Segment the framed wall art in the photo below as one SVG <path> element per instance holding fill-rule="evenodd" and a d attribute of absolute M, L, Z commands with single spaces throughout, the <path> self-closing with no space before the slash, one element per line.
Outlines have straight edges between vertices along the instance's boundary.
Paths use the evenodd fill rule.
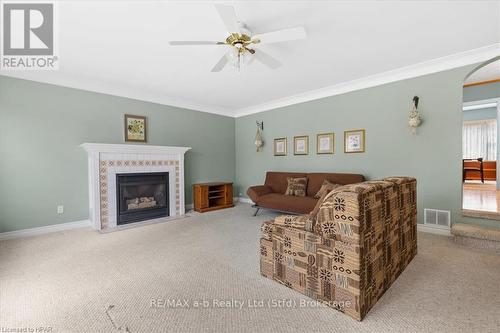
<path fill-rule="evenodd" d="M 294 139 L 294 155 L 308 155 L 309 142 L 308 141 L 308 136 L 295 136 Z"/>
<path fill-rule="evenodd" d="M 287 154 L 287 138 L 278 138 L 274 139 L 274 156 L 286 156 Z"/>
<path fill-rule="evenodd" d="M 350 130 L 344 132 L 344 153 L 361 153 L 365 152 L 365 129 L 360 129 L 358 130 Z"/>
<path fill-rule="evenodd" d="M 124 119 L 125 125 L 124 131 L 125 137 L 125 141 L 140 142 L 147 142 L 147 126 L 146 117 L 142 116 L 131 115 L 125 114 Z"/>
<path fill-rule="evenodd" d="M 317 154 L 333 154 L 334 152 L 334 133 L 320 133 L 322 134 L 317 134 Z"/>

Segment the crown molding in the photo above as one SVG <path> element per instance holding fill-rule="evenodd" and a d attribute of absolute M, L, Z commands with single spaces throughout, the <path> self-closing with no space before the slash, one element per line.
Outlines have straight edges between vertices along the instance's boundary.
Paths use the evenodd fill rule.
<path fill-rule="evenodd" d="M 47 76 L 35 79 L 26 76 L 24 72 L 1 71 L 0 75 L 72 88 L 144 101 L 202 112 L 237 118 L 279 108 L 363 89 L 412 78 L 486 61 L 500 55 L 500 42 L 491 45 L 438 58 L 366 77 L 294 95 L 239 109 L 226 108 L 218 106 L 195 103 L 166 96 L 160 92 L 153 92 L 143 89 L 80 77 L 72 79 L 55 76 Z"/>
<path fill-rule="evenodd" d="M 434 73 L 486 61 L 500 55 L 500 43 L 496 43 L 491 45 L 434 59 L 389 71 L 358 79 L 287 97 L 245 108 L 239 109 L 233 114 L 236 118 L 283 107 L 346 93 L 398 81 L 412 78 Z"/>
<path fill-rule="evenodd" d="M 234 117 L 234 113 L 231 110 L 216 106 L 201 104 L 167 96 L 162 93 L 149 91 L 145 89 L 139 89 L 135 87 L 128 86 L 80 77 L 68 78 L 57 76 L 58 75 L 50 76 L 54 73 L 41 73 L 48 75 L 38 78 L 29 77 L 30 72 L 16 71 L 9 71 L 1 70 L 0 75 L 3 76 L 43 83 L 97 93 L 126 98 L 185 109 L 230 117 Z"/>

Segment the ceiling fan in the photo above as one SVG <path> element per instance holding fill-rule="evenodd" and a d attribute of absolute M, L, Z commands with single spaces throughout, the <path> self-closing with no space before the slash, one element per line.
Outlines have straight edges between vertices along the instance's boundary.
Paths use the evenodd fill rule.
<path fill-rule="evenodd" d="M 169 44 L 175 46 L 198 45 L 222 45 L 231 47 L 219 60 L 211 70 L 213 72 L 220 72 L 230 60 L 238 71 L 243 64 L 250 64 L 254 59 L 273 69 L 280 67 L 283 64 L 278 60 L 260 49 L 255 49 L 254 46 L 258 44 L 267 44 L 306 38 L 306 33 L 303 27 L 299 26 L 291 28 L 270 32 L 253 35 L 251 31 L 241 22 L 237 20 L 236 14 L 233 6 L 227 5 L 216 4 L 215 7 L 229 34 L 225 41 L 170 41 Z"/>

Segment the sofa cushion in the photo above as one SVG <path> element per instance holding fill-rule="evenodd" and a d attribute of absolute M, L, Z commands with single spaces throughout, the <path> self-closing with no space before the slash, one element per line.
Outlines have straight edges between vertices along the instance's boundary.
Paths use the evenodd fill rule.
<path fill-rule="evenodd" d="M 257 204 L 264 208 L 268 208 L 282 211 L 287 212 L 291 212 L 305 214 L 309 213 L 316 206 L 317 199 L 310 197 L 287 196 L 283 194 L 274 193 L 270 193 L 262 196 L 258 199 Z"/>
<path fill-rule="evenodd" d="M 307 173 L 308 182 L 307 193 L 306 195 L 312 197 L 319 191 L 325 179 L 332 183 L 344 185 L 362 182 L 365 180 L 363 176 L 359 174 L 337 173 Z"/>
<path fill-rule="evenodd" d="M 305 173 L 281 172 L 267 172 L 266 174 L 265 185 L 271 188 L 272 192 L 280 194 L 284 194 L 287 188 L 287 178 L 290 177 L 298 178 L 301 177 L 305 177 L 308 175 Z"/>
<path fill-rule="evenodd" d="M 330 181 L 325 179 L 320 189 L 313 197 L 318 199 L 322 197 L 324 198 L 324 196 L 332 190 L 336 188 L 343 186 L 340 184 L 331 183 Z"/>
<path fill-rule="evenodd" d="M 298 196 L 305 196 L 306 194 L 307 183 L 307 179 L 306 177 L 296 178 L 288 177 L 287 180 L 288 185 L 286 191 L 285 190 L 285 195 Z"/>

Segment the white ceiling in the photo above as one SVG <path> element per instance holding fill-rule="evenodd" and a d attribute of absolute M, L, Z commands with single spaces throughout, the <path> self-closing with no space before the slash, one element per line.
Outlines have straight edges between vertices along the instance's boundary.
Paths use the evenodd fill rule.
<path fill-rule="evenodd" d="M 465 83 L 473 83 L 487 81 L 491 80 L 500 79 L 500 59 L 482 67 L 470 75 L 467 79 Z"/>
<path fill-rule="evenodd" d="M 1 72 L 6 75 L 195 109 L 210 112 L 237 116 L 349 90 L 348 85 L 357 88 L 382 83 L 387 72 L 398 78 L 405 78 L 396 69 L 406 68 L 413 69 L 449 62 L 452 68 L 485 57 L 484 51 L 500 53 L 500 1 L 287 1 L 223 2 L 235 6 L 237 16 L 255 33 L 264 32 L 301 25 L 306 28 L 308 39 L 258 46 L 284 63 L 278 70 L 271 70 L 256 62 L 239 73 L 228 66 L 219 74 L 209 71 L 225 51 L 225 46 L 168 46 L 168 40 L 224 40 L 227 34 L 211 1 L 196 2 L 122 1 L 68 1 L 58 3 L 60 64 L 59 71 Z M 426 72 L 409 70 L 410 75 Z M 366 77 L 371 83 L 363 83 Z"/>

